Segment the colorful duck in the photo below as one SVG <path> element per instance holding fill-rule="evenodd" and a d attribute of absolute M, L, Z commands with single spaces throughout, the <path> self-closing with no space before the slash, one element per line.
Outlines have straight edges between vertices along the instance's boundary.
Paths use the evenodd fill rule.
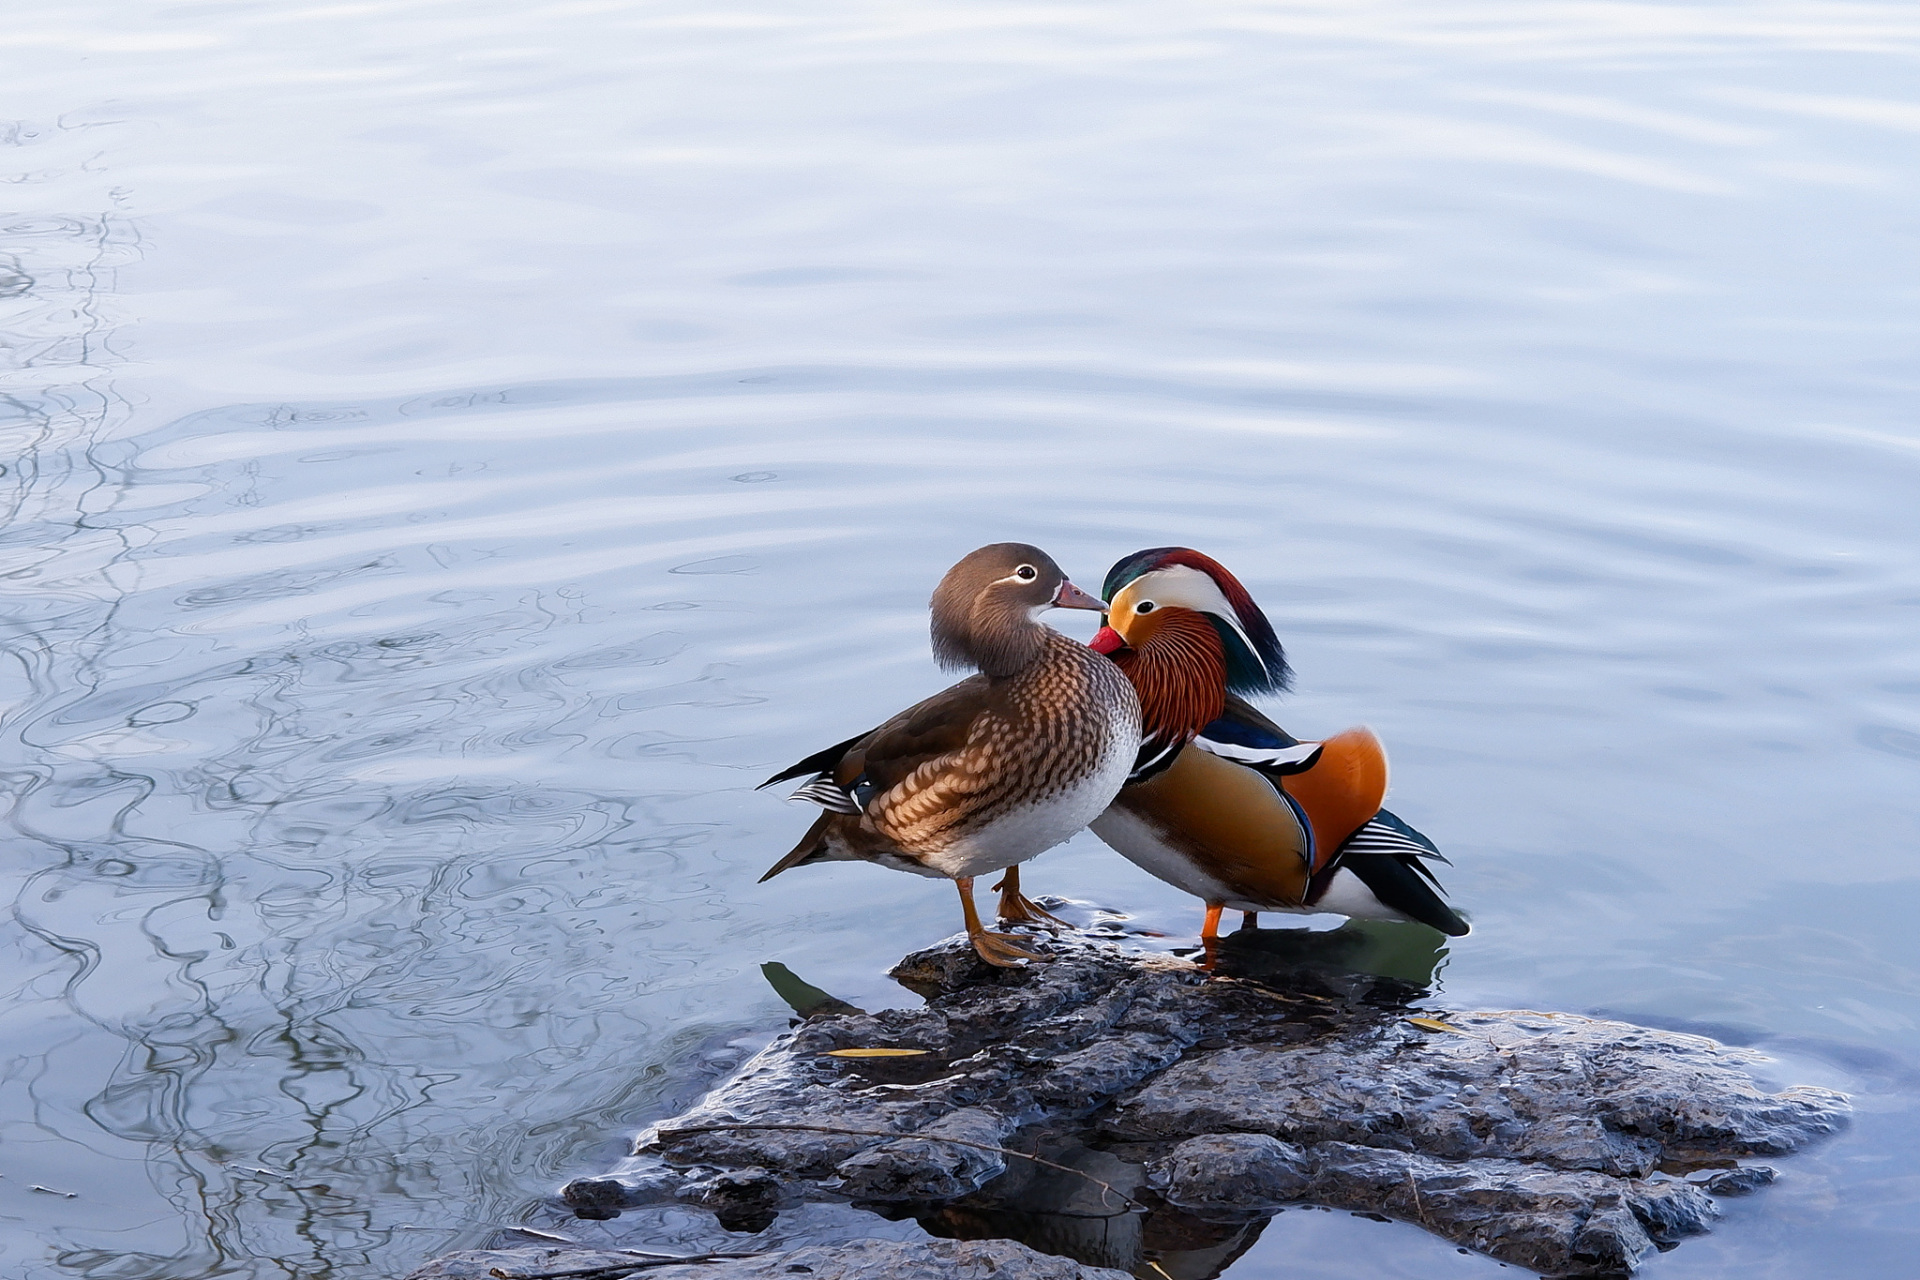
<path fill-rule="evenodd" d="M 968 936 L 981 959 L 1001 967 L 1040 957 L 982 926 L 972 898 L 972 878 L 1027 860 L 1072 836 L 1107 807 L 1129 775 L 1140 739 L 1139 705 L 1132 686 L 1110 660 L 1038 622 L 1040 613 L 1055 607 L 1101 610 L 1102 603 L 1073 585 L 1050 557 L 1031 545 L 1002 542 L 973 551 L 946 574 L 931 600 L 934 657 L 945 667 L 972 667 L 979 673 L 898 714 L 877 728 L 810 756 L 762 783 L 809 777 L 793 794 L 826 810 L 791 852 L 769 870 L 762 881 L 793 866 L 831 860 L 860 860 L 957 882 Z M 1015 888 L 1009 908 L 1023 904 Z"/>
<path fill-rule="evenodd" d="M 1144 738 L 1134 773 L 1114 804 L 1090 825 L 1100 838 L 1135 864 L 1206 902 L 1203 942 L 1211 959 L 1222 909 L 1261 912 L 1315 912 L 1423 923 L 1453 937 L 1468 933 L 1468 925 L 1442 901 L 1425 860 L 1445 861 L 1431 841 L 1380 807 L 1389 776 L 1384 748 L 1371 730 L 1355 727 L 1318 743 L 1300 743 L 1238 696 L 1280 692 L 1292 677 L 1273 627 L 1242 585 L 1221 564 L 1194 550 L 1175 547 L 1144 550 L 1119 561 L 1107 577 L 1108 622 L 1091 643 L 1124 669 L 1140 697 Z"/>

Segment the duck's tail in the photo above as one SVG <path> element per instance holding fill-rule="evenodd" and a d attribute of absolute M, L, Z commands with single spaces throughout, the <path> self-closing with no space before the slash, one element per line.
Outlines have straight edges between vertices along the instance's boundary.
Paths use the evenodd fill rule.
<path fill-rule="evenodd" d="M 1410 856 L 1357 854 L 1343 859 L 1341 865 L 1362 881 L 1382 906 L 1452 937 L 1463 936 L 1470 932 L 1470 925 L 1444 903 L 1436 891 L 1431 872 Z"/>
<path fill-rule="evenodd" d="M 1441 900 L 1439 882 L 1427 861 L 1448 862 L 1431 840 L 1389 811 L 1382 809 L 1344 844 L 1338 861 L 1365 884 L 1383 906 L 1450 936 L 1465 936 L 1471 926 Z"/>
<path fill-rule="evenodd" d="M 829 838 L 832 825 L 836 819 L 844 816 L 831 812 L 823 812 L 791 851 L 770 868 L 760 879 L 761 883 L 790 868 L 816 862 L 846 859 L 849 855 L 837 852 L 835 844 Z"/>

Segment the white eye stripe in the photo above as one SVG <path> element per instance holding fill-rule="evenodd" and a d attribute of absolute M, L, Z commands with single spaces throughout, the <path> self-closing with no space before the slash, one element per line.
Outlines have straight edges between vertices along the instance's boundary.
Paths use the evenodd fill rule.
<path fill-rule="evenodd" d="M 1146 611 L 1146 605 L 1188 608 L 1212 616 L 1232 629 L 1263 669 L 1266 663 L 1240 621 L 1238 615 L 1216 582 L 1208 575 L 1189 566 L 1175 565 L 1144 574 L 1115 595 L 1115 603 L 1134 591 L 1152 590 L 1159 601 L 1138 601 L 1133 606 L 1136 615 Z"/>
<path fill-rule="evenodd" d="M 1039 575 L 1035 566 L 1023 564 L 1016 568 L 1014 572 L 998 580 L 994 584 L 1014 582 L 1025 584 L 1035 581 Z"/>

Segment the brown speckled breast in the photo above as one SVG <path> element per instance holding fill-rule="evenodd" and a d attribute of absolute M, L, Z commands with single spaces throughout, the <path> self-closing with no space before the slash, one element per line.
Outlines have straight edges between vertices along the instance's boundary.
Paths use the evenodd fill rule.
<path fill-rule="evenodd" d="M 1048 631 L 1046 657 L 1026 672 L 992 686 L 962 748 L 926 763 L 868 806 L 867 818 L 876 831 L 910 853 L 933 853 L 974 831 L 1028 810 L 1071 801 L 1079 792 L 1119 765 L 1121 779 L 1139 741 L 1139 711 L 1132 685 L 1111 661 L 1063 635 Z"/>

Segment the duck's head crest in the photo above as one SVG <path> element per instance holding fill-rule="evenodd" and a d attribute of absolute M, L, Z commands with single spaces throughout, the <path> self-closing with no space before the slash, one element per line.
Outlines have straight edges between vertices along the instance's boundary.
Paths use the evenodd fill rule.
<path fill-rule="evenodd" d="M 1129 612 L 1134 617 L 1160 607 L 1186 608 L 1205 615 L 1220 635 L 1226 658 L 1227 688 L 1243 697 L 1282 692 L 1291 686 L 1291 673 L 1282 645 L 1268 619 L 1242 584 L 1219 561 L 1188 547 L 1159 547 L 1136 552 L 1119 560 L 1107 574 L 1102 593 L 1110 607 L 1124 591 Z"/>

